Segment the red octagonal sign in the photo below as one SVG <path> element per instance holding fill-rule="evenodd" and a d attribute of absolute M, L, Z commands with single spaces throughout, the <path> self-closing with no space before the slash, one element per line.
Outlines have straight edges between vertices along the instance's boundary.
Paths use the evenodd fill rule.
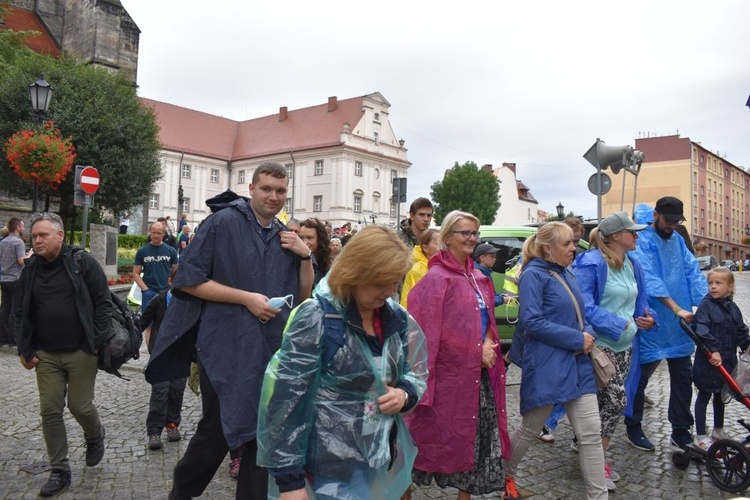
<path fill-rule="evenodd" d="M 81 172 L 80 179 L 80 184 L 81 188 L 85 193 L 90 194 L 94 194 L 98 190 L 100 181 L 100 177 L 99 172 L 94 168 L 89 166 L 84 168 Z"/>

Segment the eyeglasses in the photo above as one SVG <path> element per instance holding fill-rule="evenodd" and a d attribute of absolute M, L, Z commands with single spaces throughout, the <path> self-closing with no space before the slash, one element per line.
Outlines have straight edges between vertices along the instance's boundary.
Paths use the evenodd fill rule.
<path fill-rule="evenodd" d="M 453 234 L 461 234 L 465 239 L 469 239 L 472 236 L 476 238 L 480 238 L 480 232 L 478 231 L 474 231 L 465 230 L 461 231 L 453 231 Z"/>

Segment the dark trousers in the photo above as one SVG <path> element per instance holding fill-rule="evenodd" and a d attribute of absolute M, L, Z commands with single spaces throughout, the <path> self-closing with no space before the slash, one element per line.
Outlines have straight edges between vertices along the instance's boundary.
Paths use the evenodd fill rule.
<path fill-rule="evenodd" d="M 221 465 L 229 450 L 222 428 L 219 400 L 203 367 L 199 365 L 200 373 L 200 388 L 202 396 L 202 417 L 182 459 L 178 463 L 174 470 L 173 492 L 194 497 L 201 495 Z M 266 500 L 268 476 L 265 469 L 256 465 L 257 446 L 256 439 L 245 443 L 237 484 L 236 500 Z"/>
<path fill-rule="evenodd" d="M 668 418 L 672 426 L 673 431 L 688 430 L 693 426 L 693 417 L 691 412 L 692 390 L 692 362 L 690 357 L 667 358 L 670 377 L 670 394 L 668 410 Z M 641 375 L 633 405 L 633 417 L 624 419 L 627 427 L 640 427 L 643 418 L 645 389 L 651 376 L 662 361 L 658 360 L 653 362 L 640 365 Z"/>
<path fill-rule="evenodd" d="M 706 428 L 707 408 L 709 402 L 713 395 L 714 428 L 724 428 L 724 420 L 725 406 L 721 399 L 721 393 L 714 393 L 699 391 L 694 406 L 695 411 L 696 431 L 696 435 L 707 435 L 708 433 Z"/>
<path fill-rule="evenodd" d="M 16 345 L 14 329 L 15 324 L 12 312 L 13 310 L 18 283 L 17 281 L 1 282 L 0 287 L 1 294 L 0 298 L 1 302 L 0 307 L 0 345 L 5 344 Z"/>
<path fill-rule="evenodd" d="M 179 379 L 153 384 L 146 423 L 148 435 L 161 435 L 162 430 L 167 423 L 174 423 L 178 427 L 181 421 L 181 410 L 187 378 L 181 378 Z"/>

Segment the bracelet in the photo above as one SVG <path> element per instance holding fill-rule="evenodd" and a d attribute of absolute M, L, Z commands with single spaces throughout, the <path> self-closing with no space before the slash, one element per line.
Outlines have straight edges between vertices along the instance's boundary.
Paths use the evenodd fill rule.
<path fill-rule="evenodd" d="M 404 393 L 405 397 L 404 405 L 402 406 L 406 406 L 408 403 L 409 397 L 408 392 L 404 389 L 403 388 L 401 389 Z"/>
<path fill-rule="evenodd" d="M 678 306 L 679 307 L 676 307 L 673 311 L 674 315 L 677 316 L 678 314 L 678 313 L 683 309 Z"/>

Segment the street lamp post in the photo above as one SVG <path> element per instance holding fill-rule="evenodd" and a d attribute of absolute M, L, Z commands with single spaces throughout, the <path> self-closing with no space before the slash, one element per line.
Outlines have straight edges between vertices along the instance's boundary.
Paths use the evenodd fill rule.
<path fill-rule="evenodd" d="M 372 224 L 375 224 L 375 221 L 378 216 L 374 213 L 373 212 L 370 216 L 370 218 L 372 222 Z"/>
<path fill-rule="evenodd" d="M 30 98 L 32 107 L 38 124 L 42 125 L 48 111 L 52 96 L 52 87 L 46 81 L 42 72 L 40 79 L 29 85 Z M 38 183 L 33 181 L 32 213 L 36 213 L 38 206 Z"/>
<path fill-rule="evenodd" d="M 560 201 L 559 203 L 556 207 L 557 215 L 559 220 L 563 220 L 564 216 L 564 207 Z"/>

